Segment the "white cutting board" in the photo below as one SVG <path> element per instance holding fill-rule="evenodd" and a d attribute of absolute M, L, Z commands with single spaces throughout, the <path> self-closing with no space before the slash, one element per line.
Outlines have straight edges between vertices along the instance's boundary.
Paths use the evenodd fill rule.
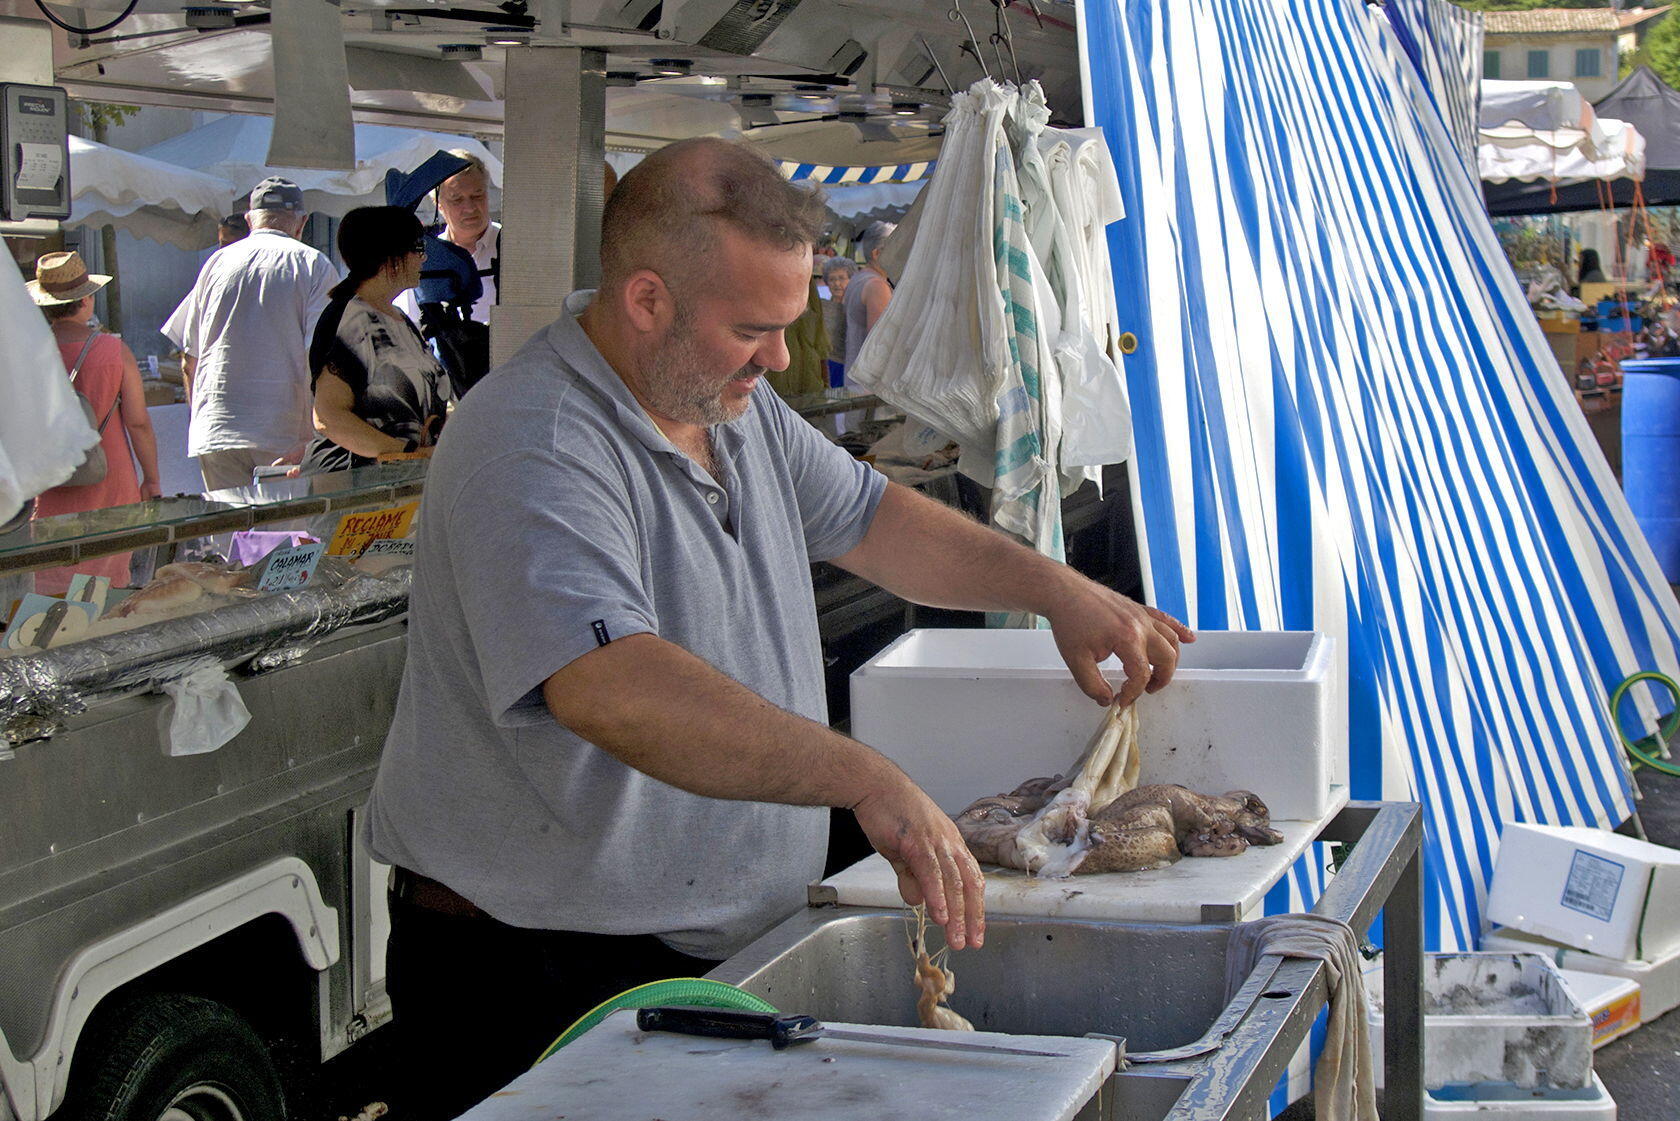
<path fill-rule="evenodd" d="M 1116 1069 L 1116 1047 L 1106 1040 L 957 1032 L 865 1025 L 831 1025 L 895 1036 L 946 1038 L 969 1044 L 980 1042 L 1059 1053 L 1056 1057 L 991 1055 L 822 1039 L 776 1052 L 765 1042 L 734 1041 L 638 1031 L 633 1010 L 616 1012 L 591 1031 L 462 1116 L 458 1121 L 553 1121 L 558 1117 L 595 1121 L 738 1121 L 742 1120 L 853 1121 L 862 1118 L 903 1118 L 918 1121 L 973 1121 L 977 1118 L 1009 1118 L 1013 1121 L 1070 1121 Z"/>
<path fill-rule="evenodd" d="M 1260 916 L 1264 897 L 1347 801 L 1345 788 L 1333 788 L 1332 809 L 1321 822 L 1282 821 L 1271 824 L 1285 839 L 1276 846 L 1253 846 L 1238 856 L 1222 858 L 1184 858 L 1169 868 L 1151 871 L 1074 876 L 1063 880 L 1040 879 L 1019 871 L 986 866 L 985 906 L 989 915 L 1174 923 L 1245 921 Z M 827 879 L 813 891 L 813 901 L 882 908 L 903 907 L 895 873 L 878 853 Z M 1203 905 L 1224 908 L 1224 912 L 1204 918 Z"/>

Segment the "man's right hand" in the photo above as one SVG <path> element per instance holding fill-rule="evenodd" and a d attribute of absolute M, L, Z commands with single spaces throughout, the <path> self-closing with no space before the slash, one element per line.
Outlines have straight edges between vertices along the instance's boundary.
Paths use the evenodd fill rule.
<path fill-rule="evenodd" d="M 952 820 L 918 787 L 894 767 L 892 774 L 851 808 L 871 844 L 886 858 L 897 874 L 902 897 L 911 907 L 925 902 L 931 920 L 945 929 L 947 942 L 954 950 L 984 944 L 984 877 Z"/>

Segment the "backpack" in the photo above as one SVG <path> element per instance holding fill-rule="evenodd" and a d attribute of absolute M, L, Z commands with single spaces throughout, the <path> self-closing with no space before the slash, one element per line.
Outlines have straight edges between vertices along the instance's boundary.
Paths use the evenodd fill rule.
<path fill-rule="evenodd" d="M 108 472 L 108 461 L 102 444 L 103 432 L 121 401 L 120 391 L 114 399 L 110 409 L 102 420 L 96 421 L 96 414 L 90 400 L 73 385 L 82 365 L 99 334 L 96 329 L 88 338 L 69 373 L 72 385 L 90 427 L 94 427 L 101 440 L 87 452 L 82 461 L 62 486 L 89 486 L 103 481 Z"/>

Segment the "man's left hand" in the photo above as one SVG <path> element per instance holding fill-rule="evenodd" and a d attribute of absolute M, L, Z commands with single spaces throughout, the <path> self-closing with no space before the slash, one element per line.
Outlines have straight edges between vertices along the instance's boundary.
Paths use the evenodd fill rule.
<path fill-rule="evenodd" d="M 1129 705 L 1146 692 L 1154 693 L 1169 683 L 1176 669 L 1180 643 L 1195 641 L 1195 632 L 1161 610 L 1141 604 L 1068 570 L 1068 584 L 1044 614 L 1051 624 L 1058 649 L 1083 692 L 1101 705 L 1111 705 L 1117 696 L 1099 669 L 1099 664 L 1112 655 L 1120 659 L 1126 676 L 1118 695 L 1121 705 Z"/>

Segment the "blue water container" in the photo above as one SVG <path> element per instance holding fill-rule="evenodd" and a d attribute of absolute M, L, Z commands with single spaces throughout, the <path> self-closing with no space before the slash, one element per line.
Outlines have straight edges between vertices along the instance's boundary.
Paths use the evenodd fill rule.
<path fill-rule="evenodd" d="M 1623 376 L 1622 412 L 1623 488 L 1635 517 L 1651 545 L 1668 582 L 1680 584 L 1680 357 L 1624 361 L 1619 365 Z"/>

